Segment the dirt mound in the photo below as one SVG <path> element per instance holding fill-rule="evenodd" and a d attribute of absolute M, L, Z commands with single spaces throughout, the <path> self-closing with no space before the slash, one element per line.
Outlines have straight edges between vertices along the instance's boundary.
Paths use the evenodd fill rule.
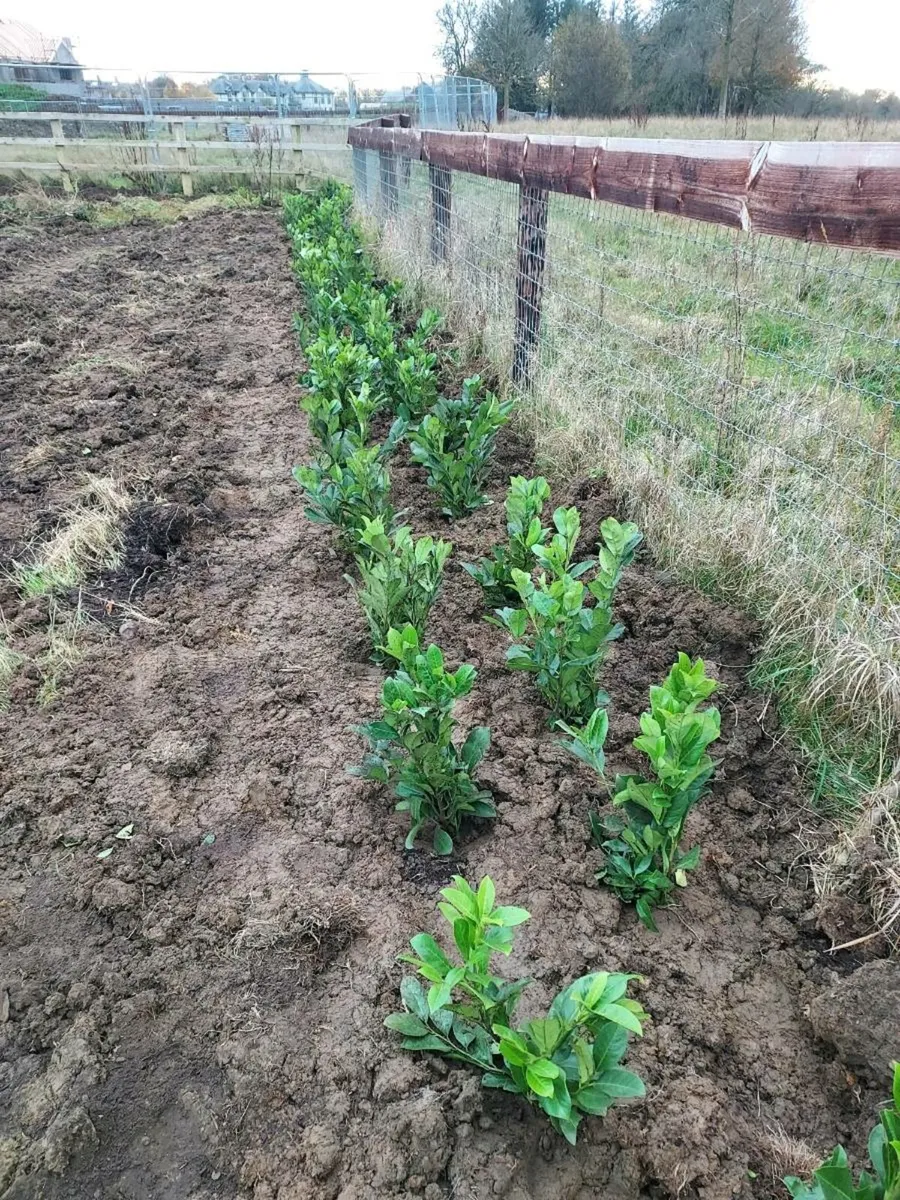
<path fill-rule="evenodd" d="M 644 555 L 623 582 L 617 613 L 627 629 L 607 668 L 614 705 L 607 750 L 610 773 L 638 766 L 631 744 L 648 692 L 680 650 L 703 654 L 722 683 L 722 765 L 688 832 L 705 850 L 680 906 L 660 914 L 661 934 L 649 934 L 613 896 L 595 886 L 585 824 L 597 785 L 557 744 L 527 679 L 504 669 L 504 637 L 481 619 L 481 593 L 458 564 L 485 551 L 504 527 L 500 502 L 450 528 L 456 551 L 428 632 L 451 658 L 473 661 L 480 673 L 465 716 L 494 728 L 482 778 L 498 799 L 498 822 L 458 843 L 459 866 L 472 877 L 490 872 L 504 901 L 531 909 L 508 971 L 533 976 L 528 1016 L 572 976 L 600 966 L 641 972 L 640 998 L 654 1019 L 630 1060 L 648 1082 L 648 1100 L 586 1123 L 574 1150 L 515 1098 L 482 1090 L 471 1072 L 403 1054 L 381 1020 L 397 1007 L 398 955 L 413 932 L 436 929 L 435 888 L 453 866 L 402 850 L 404 827 L 386 795 L 344 773 L 364 749 L 349 727 L 373 715 L 382 674 L 368 659 L 365 626 L 329 536 L 305 521 L 289 468 L 311 454 L 293 383 L 299 365 L 289 322 L 296 298 L 282 233 L 271 213 L 225 213 L 161 228 L 44 231 L 11 257 L 0 303 L 3 381 L 16 406 L 4 437 L 0 537 L 11 558 L 67 496 L 86 457 L 95 470 L 144 481 L 163 507 L 134 509 L 123 579 L 107 578 L 95 592 L 139 604 L 146 620 L 88 627 L 84 658 L 52 707 L 37 710 L 24 694 L 0 720 L 3 983 L 0 1007 L 4 1124 L 0 1149 L 0 1195 L 11 1197 L 302 1200 L 464 1197 L 557 1200 L 772 1196 L 772 1130 L 824 1150 L 839 1139 L 861 1154 L 882 1084 L 850 1081 L 829 1047 L 815 1038 L 805 1010 L 840 977 L 816 922 L 804 853 L 817 836 L 766 704 L 745 685 L 756 632 L 748 620 L 677 586 Z M 416 469 L 401 459 L 393 469 L 399 503 L 418 530 L 446 531 Z M 553 496 L 581 506 L 587 531 L 615 507 L 603 484 L 591 480 Z M 515 434 L 503 439 L 490 490 L 499 502 L 511 471 L 530 469 L 528 445 Z M 20 618 L 18 597 L 4 594 L 6 618 Z"/>

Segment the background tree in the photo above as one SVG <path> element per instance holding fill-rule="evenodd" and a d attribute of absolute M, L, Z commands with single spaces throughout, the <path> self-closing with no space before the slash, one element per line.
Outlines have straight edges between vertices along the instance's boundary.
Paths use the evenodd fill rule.
<path fill-rule="evenodd" d="M 777 105 L 783 95 L 801 82 L 805 63 L 803 56 L 804 34 L 802 19 L 798 10 L 798 0 L 735 0 L 735 18 L 727 70 L 721 71 L 720 116 L 726 115 L 728 110 L 728 86 L 731 90 L 730 108 L 746 113 Z"/>
<path fill-rule="evenodd" d="M 480 13 L 475 32 L 473 59 L 470 71 L 494 85 L 501 97 L 505 116 L 511 106 L 532 111 L 538 104 L 538 80 L 545 56 L 545 41 L 532 24 L 529 0 L 488 0 Z"/>
<path fill-rule="evenodd" d="M 630 63 L 628 48 L 613 21 L 603 19 L 590 9 L 583 8 L 574 12 L 559 25 L 553 34 L 551 50 L 551 93 L 554 112 L 561 116 L 607 116 L 622 111 L 629 101 Z"/>
<path fill-rule="evenodd" d="M 447 0 L 437 12 L 437 20 L 441 35 L 438 53 L 444 69 L 450 74 L 467 75 L 472 52 L 479 13 L 479 0 Z"/>
<path fill-rule="evenodd" d="M 545 38 L 549 37 L 558 26 L 571 14 L 581 8 L 586 7 L 594 11 L 596 7 L 597 0 L 528 0 L 528 8 L 532 26 L 535 31 Z"/>

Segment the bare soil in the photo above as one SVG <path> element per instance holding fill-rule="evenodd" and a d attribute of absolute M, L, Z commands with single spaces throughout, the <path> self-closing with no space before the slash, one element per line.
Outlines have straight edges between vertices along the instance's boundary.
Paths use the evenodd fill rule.
<path fill-rule="evenodd" d="M 507 476 L 532 466 L 530 443 L 517 431 L 503 439 L 489 489 L 496 503 L 451 527 L 456 549 L 429 631 L 450 658 L 475 662 L 480 678 L 463 716 L 495 731 L 482 776 L 498 800 L 499 820 L 460 840 L 458 863 L 471 879 L 490 872 L 504 901 L 531 909 L 508 970 L 533 976 L 524 1014 L 531 1015 L 574 975 L 602 967 L 641 972 L 640 997 L 654 1019 L 630 1058 L 649 1083 L 647 1100 L 586 1122 L 573 1150 L 517 1098 L 482 1090 L 473 1073 L 402 1053 L 381 1020 L 398 1006 L 396 955 L 415 931 L 438 929 L 434 892 L 452 868 L 424 853 L 403 853 L 404 822 L 381 791 L 344 774 L 363 749 L 349 726 L 373 715 L 383 672 L 369 661 L 366 630 L 330 537 L 306 521 L 289 469 L 312 453 L 298 401 L 291 311 L 298 303 L 284 238 L 274 214 L 233 212 L 100 234 L 73 223 L 22 231 L 0 242 L 0 388 L 3 409 L 0 548 L 6 566 L 52 526 L 84 469 L 123 476 L 140 500 L 127 533 L 124 566 L 86 586 L 85 656 L 51 707 L 37 707 L 38 674 L 27 665 L 16 677 L 10 711 L 1 715 L 0 1043 L 0 1196 L 14 1198 L 365 1200 L 386 1197 L 618 1200 L 781 1196 L 772 1137 L 780 1131 L 821 1151 L 841 1140 L 860 1155 L 886 1080 L 850 1072 L 812 1030 L 806 1007 L 858 964 L 819 931 L 806 861 L 822 839 L 766 703 L 744 683 L 757 631 L 748 619 L 680 587 L 644 555 L 623 583 L 617 613 L 627 628 L 606 672 L 612 699 L 609 772 L 638 766 L 630 743 L 648 692 L 680 650 L 703 655 L 721 681 L 722 759 L 710 796 L 692 816 L 690 836 L 704 845 L 702 864 L 655 936 L 592 879 L 598 856 L 586 843 L 587 809 L 600 801 L 594 779 L 558 746 L 527 679 L 504 669 L 504 635 L 481 620 L 481 592 L 458 565 L 500 537 Z M 46 637 L 46 604 L 21 601 L 7 580 L 0 601 L 14 643 L 34 656 Z M 399 500 L 417 531 L 446 532 L 417 469 L 398 461 L 393 473 Z M 558 487 L 553 502 L 578 502 L 590 535 L 616 504 L 600 481 Z"/>

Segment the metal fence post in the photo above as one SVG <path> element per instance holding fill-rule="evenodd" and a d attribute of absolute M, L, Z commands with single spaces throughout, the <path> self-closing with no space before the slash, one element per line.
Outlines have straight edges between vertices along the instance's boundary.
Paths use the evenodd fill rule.
<path fill-rule="evenodd" d="M 431 221 L 431 260 L 434 265 L 449 260 L 451 233 L 451 171 L 447 168 L 429 163 L 429 175 L 431 191 L 432 216 Z"/>
<path fill-rule="evenodd" d="M 521 184 L 520 189 L 520 202 L 518 222 L 514 350 L 512 368 L 512 383 L 525 388 L 531 387 L 534 371 L 534 353 L 539 341 L 546 255 L 547 222 L 549 193 L 547 189 Z"/>

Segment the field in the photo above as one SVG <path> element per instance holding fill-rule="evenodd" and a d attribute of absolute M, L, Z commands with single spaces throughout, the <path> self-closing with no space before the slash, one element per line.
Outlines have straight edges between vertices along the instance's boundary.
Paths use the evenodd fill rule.
<path fill-rule="evenodd" d="M 588 136 L 795 141 L 896 141 L 900 136 L 900 121 L 860 116 L 834 117 L 795 117 L 779 115 L 733 116 L 724 121 L 713 117 L 693 117 L 653 114 L 639 120 L 624 118 L 557 118 L 541 121 L 530 120 L 526 117 L 515 121 L 510 127 L 512 131 L 560 134 L 576 134 Z"/>
<path fill-rule="evenodd" d="M 562 750 L 528 679 L 504 666 L 505 635 L 484 622 L 481 590 L 460 566 L 501 540 L 509 475 L 533 472 L 535 449 L 523 423 L 502 431 L 486 486 L 493 504 L 449 525 L 403 449 L 392 460 L 393 499 L 417 532 L 451 537 L 455 548 L 426 631 L 452 662 L 473 662 L 479 675 L 464 716 L 494 730 L 481 778 L 498 802 L 495 825 L 465 832 L 450 861 L 403 847 L 405 826 L 383 790 L 345 774 L 364 747 L 350 727 L 374 716 L 384 670 L 372 662 L 364 619 L 345 577 L 350 564 L 326 529 L 308 522 L 290 469 L 314 453 L 295 382 L 302 365 L 291 318 L 301 305 L 280 220 L 262 207 L 147 209 L 122 228 L 97 199 L 87 220 L 46 208 L 9 217 L 0 244 L 0 362 L 15 410 L 3 436 L 0 542 L 9 709 L 0 715 L 4 860 L 2 1022 L 5 1134 L 0 1146 L 0 1195 L 11 1197 L 298 1200 L 507 1196 L 514 1200 L 782 1197 L 780 1174 L 807 1171 L 840 1139 L 859 1162 L 885 1086 L 883 1055 L 898 1049 L 849 1035 L 839 1054 L 813 1030 L 856 1029 L 854 1005 L 865 1004 L 867 1030 L 896 1030 L 883 941 L 828 953 L 868 930 L 865 909 L 844 897 L 816 905 L 807 864 L 831 835 L 807 806 L 797 763 L 781 743 L 772 706 L 747 683 L 760 631 L 755 621 L 682 585 L 644 549 L 619 586 L 615 613 L 626 629 L 605 670 L 615 695 L 606 750 L 610 774 L 639 765 L 631 743 L 648 693 L 680 651 L 702 655 L 721 686 L 722 734 L 712 791 L 689 820 L 704 857 L 676 906 L 660 911 L 658 935 L 593 879 L 598 853 L 586 847 L 586 813 L 599 799 L 596 777 Z M 402 1051 L 382 1020 L 398 1008 L 398 954 L 417 930 L 436 931 L 436 890 L 458 869 L 472 881 L 490 872 L 504 901 L 531 910 L 507 970 L 532 976 L 529 1017 L 576 974 L 603 968 L 640 972 L 639 998 L 653 1019 L 628 1060 L 647 1080 L 647 1099 L 585 1122 L 573 1149 L 519 1098 L 481 1089 L 473 1071 Z M 103 539 L 55 589 L 23 588 L 22 564 L 50 562 L 49 548 L 112 495 Z M 616 502 L 607 482 L 557 473 L 552 503 L 579 505 L 587 554 Z"/>
<path fill-rule="evenodd" d="M 894 258 L 737 233 L 706 224 L 553 194 L 549 203 L 542 327 L 534 390 L 524 401 L 542 460 L 578 471 L 603 471 L 651 535 L 656 553 L 687 581 L 752 611 L 764 624 L 764 648 L 755 670 L 759 685 L 775 688 L 805 749 L 816 800 L 834 815 L 849 814 L 890 775 L 900 726 L 900 661 L 897 640 L 900 412 L 900 270 Z M 450 269 L 434 269 L 429 262 L 430 194 L 426 167 L 415 164 L 399 190 L 397 215 L 386 222 L 378 209 L 377 164 L 370 153 L 368 208 L 388 269 L 409 283 L 423 302 L 434 300 L 501 372 L 512 358 L 511 298 L 515 289 L 518 194 L 515 185 L 454 173 Z"/>

